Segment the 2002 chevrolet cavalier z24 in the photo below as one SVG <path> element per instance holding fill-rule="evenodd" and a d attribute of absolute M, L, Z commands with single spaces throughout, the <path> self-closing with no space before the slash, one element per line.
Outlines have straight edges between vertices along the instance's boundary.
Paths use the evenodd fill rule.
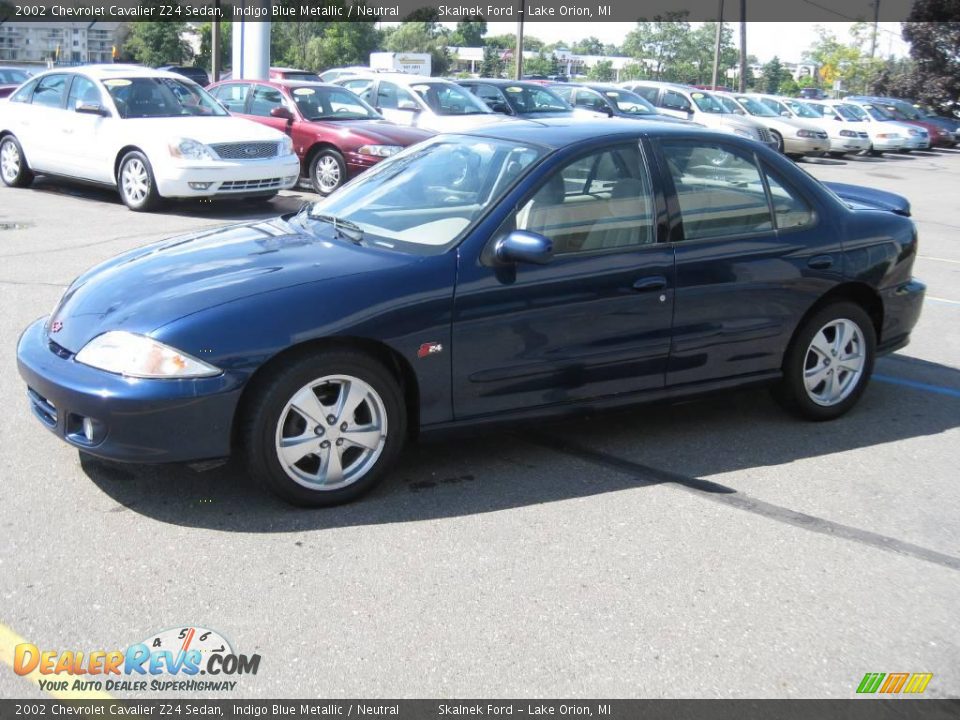
<path fill-rule="evenodd" d="M 33 411 L 42 423 L 72 446 L 102 458 L 139 462 L 198 461 L 242 454 L 252 474 L 288 502 L 327 506 L 357 497 L 383 478 L 406 440 L 419 432 L 631 403 L 768 381 L 784 404 L 806 418 L 824 421 L 846 413 L 864 392 L 877 355 L 905 346 L 919 315 L 925 287 L 911 276 L 918 238 L 904 197 L 854 186 L 825 186 L 760 143 L 701 129 L 653 122 L 554 120 L 500 124 L 464 134 L 437 136 L 386 160 L 322 201 L 280 218 L 210 230 L 132 250 L 85 273 L 72 283 L 52 315 L 29 326 L 19 341 L 18 360 Z"/>

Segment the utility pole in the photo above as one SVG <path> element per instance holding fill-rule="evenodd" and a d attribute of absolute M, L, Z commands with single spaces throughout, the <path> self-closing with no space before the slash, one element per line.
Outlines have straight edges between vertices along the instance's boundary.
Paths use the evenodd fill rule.
<path fill-rule="evenodd" d="M 218 82 L 220 78 L 220 73 L 222 62 L 220 47 L 220 23 L 219 18 L 220 0 L 215 0 L 216 13 L 211 24 L 211 76 L 212 82 Z"/>
<path fill-rule="evenodd" d="M 520 0 L 519 15 L 517 26 L 517 39 L 515 53 L 515 80 L 522 80 L 523 64 L 523 31 L 525 8 L 525 0 Z"/>
<path fill-rule="evenodd" d="M 872 60 L 875 56 L 875 53 L 877 41 L 878 26 L 879 16 L 880 0 L 874 0 L 873 3 L 874 12 L 871 44 L 870 57 Z"/>
<path fill-rule="evenodd" d="M 712 90 L 716 90 L 718 81 L 718 71 L 720 55 L 722 35 L 723 25 L 723 16 L 724 0 L 719 0 L 719 4 L 715 46 L 712 74 Z"/>
<path fill-rule="evenodd" d="M 739 70 L 738 91 L 742 93 L 746 91 L 747 48 L 746 8 L 746 0 L 740 0 L 740 53 Z"/>

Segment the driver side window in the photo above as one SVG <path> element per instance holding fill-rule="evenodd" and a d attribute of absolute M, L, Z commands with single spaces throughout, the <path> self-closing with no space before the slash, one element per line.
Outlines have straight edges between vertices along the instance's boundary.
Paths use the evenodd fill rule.
<path fill-rule="evenodd" d="M 531 199 L 525 203 L 515 216 L 516 228 L 541 234 L 552 239 L 556 255 L 642 246 L 656 242 L 653 224 L 653 193 L 645 162 L 638 145 L 623 145 L 597 151 L 574 161 L 553 173 Z"/>

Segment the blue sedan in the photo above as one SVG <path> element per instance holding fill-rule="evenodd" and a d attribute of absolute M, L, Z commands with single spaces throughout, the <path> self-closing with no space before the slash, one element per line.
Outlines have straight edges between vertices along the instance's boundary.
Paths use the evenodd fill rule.
<path fill-rule="evenodd" d="M 464 134 L 438 136 L 388 159 L 326 199 L 283 217 L 200 232 L 136 249 L 90 270 L 73 282 L 51 315 L 27 327 L 18 344 L 18 362 L 34 415 L 51 431 L 82 452 L 123 462 L 201 461 L 240 453 L 251 473 L 282 498 L 301 505 L 330 505 L 355 498 L 383 479 L 405 442 L 417 433 L 682 396 L 768 382 L 781 402 L 805 418 L 828 421 L 850 410 L 866 388 L 877 355 L 904 347 L 919 316 L 925 287 L 912 276 L 918 236 L 904 197 L 854 186 L 825 186 L 759 143 L 692 127 L 614 119 L 584 122 L 559 119 L 499 124 Z"/>

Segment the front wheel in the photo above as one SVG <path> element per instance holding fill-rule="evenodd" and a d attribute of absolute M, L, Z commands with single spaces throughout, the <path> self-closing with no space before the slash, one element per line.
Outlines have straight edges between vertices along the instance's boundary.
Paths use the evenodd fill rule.
<path fill-rule="evenodd" d="M 141 151 L 131 151 L 124 156 L 120 164 L 118 175 L 118 187 L 122 199 L 129 209 L 140 212 L 147 212 L 158 208 L 161 201 L 150 162 Z"/>
<path fill-rule="evenodd" d="M 328 148 L 316 153 L 310 165 L 310 179 L 315 192 L 322 195 L 328 195 L 340 187 L 346 180 L 347 169 L 343 156 L 335 150 Z"/>
<path fill-rule="evenodd" d="M 845 153 L 840 151 L 831 151 L 827 154 L 832 158 L 839 159 L 844 157 Z"/>
<path fill-rule="evenodd" d="M 352 500 L 367 492 L 380 482 L 403 446 L 406 432 L 406 415 L 402 391 L 392 373 L 372 358 L 360 352 L 337 350 L 315 353 L 281 363 L 255 393 L 246 411 L 244 434 L 245 454 L 252 473 L 272 492 L 291 503 L 306 506 L 331 506 Z"/>
<path fill-rule="evenodd" d="M 776 144 L 776 148 L 778 152 L 783 153 L 785 148 L 784 141 L 782 136 L 779 132 L 771 130 L 770 133 Z"/>
<path fill-rule="evenodd" d="M 9 135 L 0 140 L 0 177 L 7 186 L 22 188 L 29 186 L 33 180 L 33 174 L 30 170 L 26 160 L 21 146 L 14 135 Z"/>
<path fill-rule="evenodd" d="M 814 313 L 801 328 L 787 351 L 783 367 L 784 376 L 777 395 L 787 407 L 803 417 L 813 420 L 829 420 L 841 416 L 853 407 L 862 395 L 873 369 L 876 344 L 876 334 L 872 321 L 861 306 L 848 302 L 838 302 L 827 306 Z"/>

